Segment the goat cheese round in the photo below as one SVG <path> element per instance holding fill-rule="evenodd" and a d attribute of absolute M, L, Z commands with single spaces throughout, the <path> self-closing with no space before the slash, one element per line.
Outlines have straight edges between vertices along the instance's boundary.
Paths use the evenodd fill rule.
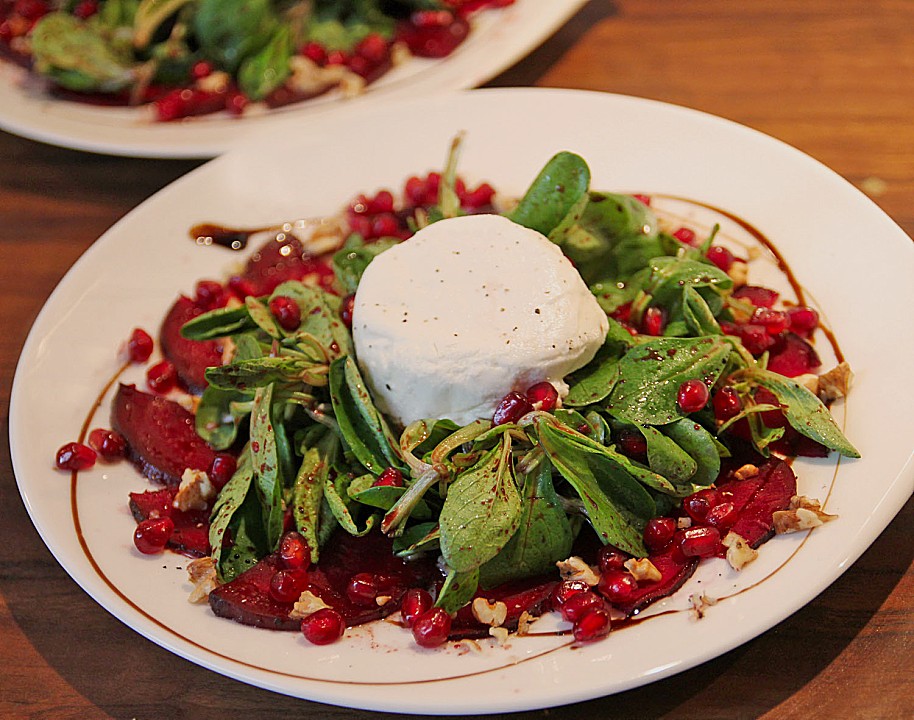
<path fill-rule="evenodd" d="M 420 419 L 450 419 L 461 426 L 480 418 L 490 419 L 502 397 L 513 389 L 522 392 L 537 382 L 550 381 L 564 398 L 568 389 L 562 378 L 589 363 L 604 340 L 608 329 L 607 318 L 583 280 L 558 247 L 541 234 L 497 215 L 471 215 L 435 222 L 375 258 L 363 274 L 354 301 L 352 330 L 359 365 L 379 408 L 403 426 Z"/>

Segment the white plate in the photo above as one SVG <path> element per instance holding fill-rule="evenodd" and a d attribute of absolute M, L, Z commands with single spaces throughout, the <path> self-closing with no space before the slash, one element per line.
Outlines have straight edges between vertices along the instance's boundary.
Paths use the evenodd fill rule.
<path fill-rule="evenodd" d="M 260 114 L 251 113 L 240 119 L 221 114 L 165 123 L 155 122 L 150 108 L 104 107 L 52 98 L 35 86 L 25 70 L 10 63 L 0 61 L 0 128 L 31 139 L 71 148 L 115 155 L 168 158 L 211 158 L 223 153 L 248 132 L 270 127 L 287 117 L 302 121 L 329 112 L 370 113 L 372 102 L 383 99 L 406 98 L 474 87 L 490 79 L 519 60 L 544 41 L 581 8 L 586 0 L 518 0 L 507 8 L 480 13 L 474 20 L 471 35 L 451 56 L 439 60 L 415 58 L 392 70 L 368 88 L 365 94 L 352 100 L 343 100 L 336 91 L 312 100 Z"/>
<path fill-rule="evenodd" d="M 316 121 L 305 138 L 275 133 L 213 161 L 170 186 L 126 216 L 85 254 L 56 289 L 36 322 L 19 363 L 11 403 L 11 449 L 21 494 L 40 535 L 70 575 L 99 603 L 139 633 L 183 657 L 244 682 L 304 698 L 361 708 L 418 713 L 492 713 L 547 707 L 616 692 L 671 675 L 716 656 L 765 631 L 815 597 L 848 567 L 886 526 L 914 489 L 911 447 L 914 425 L 908 363 L 914 349 L 907 309 L 914 306 L 914 245 L 896 225 L 857 190 L 822 165 L 780 142 L 718 118 L 659 103 L 610 95 L 554 90 L 486 90 L 376 107 L 372 112 Z M 408 175 L 442 167 L 450 138 L 460 130 L 468 131 L 460 167 L 471 183 L 486 179 L 507 193 L 521 193 L 552 153 L 566 148 L 584 155 L 593 170 L 593 187 L 686 196 L 734 212 L 774 240 L 833 328 L 857 376 L 846 417 L 840 403 L 835 412 L 864 457 L 860 461 L 797 461 L 801 492 L 824 499 L 840 518 L 809 535 L 778 536 L 764 547 L 759 560 L 738 576 L 718 562 L 704 565 L 698 577 L 664 606 L 681 610 L 696 587 L 717 598 L 754 586 L 715 605 L 699 623 L 686 612 L 669 613 L 572 651 L 564 638 L 515 638 L 504 648 L 483 643 L 482 651 L 417 649 L 405 631 L 383 623 L 349 634 L 343 642 L 323 648 L 310 646 L 299 635 L 252 629 L 213 617 L 206 606 L 189 606 L 182 558 L 142 557 L 132 549 L 127 493 L 147 486 L 126 464 L 98 467 L 79 476 L 74 500 L 84 540 L 75 531 L 67 477 L 51 469 L 56 447 L 74 438 L 99 389 L 117 368 L 117 348 L 135 325 L 153 329 L 178 292 L 191 292 L 197 278 L 223 276 L 238 258 L 219 248 L 195 246 L 187 230 L 201 220 L 246 227 L 332 212 L 358 192 L 398 186 Z M 668 210 L 707 225 L 721 218 L 709 211 L 664 201 Z M 723 234 L 736 244 L 751 240 L 744 228 L 724 218 Z M 771 261 L 753 262 L 755 277 L 780 285 Z M 100 410 L 92 425 L 106 425 L 107 410 Z M 358 148 L 358 160 L 339 149 Z M 891 351 L 878 341 L 891 337 Z"/>

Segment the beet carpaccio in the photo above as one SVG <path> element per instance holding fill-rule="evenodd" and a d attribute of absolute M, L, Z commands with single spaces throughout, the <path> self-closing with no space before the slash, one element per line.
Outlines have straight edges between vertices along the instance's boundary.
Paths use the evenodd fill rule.
<path fill-rule="evenodd" d="M 520 200 L 504 200 L 486 182 L 470 188 L 456 173 L 457 142 L 443 172 L 408 178 L 401 191 L 361 195 L 312 233 L 230 230 L 207 225 L 209 243 L 268 236 L 234 277 L 200 280 L 192 295 L 179 297 L 162 322 L 158 342 L 138 328 L 125 346 L 132 362 L 146 365 L 147 388 L 121 384 L 113 399 L 110 425 L 60 449 L 57 466 L 74 471 L 91 467 L 97 457 L 129 460 L 154 484 L 129 497 L 138 551 L 188 554 L 194 600 L 205 601 L 216 615 L 257 627 L 301 632 L 314 644 L 334 642 L 351 626 L 394 616 L 423 648 L 467 638 L 522 636 L 542 613 L 559 612 L 576 641 L 589 642 L 683 586 L 703 560 L 720 556 L 738 571 L 777 533 L 810 529 L 832 519 L 816 500 L 799 494 L 791 461 L 795 456 L 859 455 L 833 420 L 827 405 L 846 394 L 851 374 L 845 362 L 824 373 L 811 339 L 819 323 L 815 309 L 783 301 L 770 289 L 748 284 L 747 264 L 710 234 L 672 224 L 651 207 L 651 198 L 592 190 L 587 162 L 566 151 L 551 158 Z"/>

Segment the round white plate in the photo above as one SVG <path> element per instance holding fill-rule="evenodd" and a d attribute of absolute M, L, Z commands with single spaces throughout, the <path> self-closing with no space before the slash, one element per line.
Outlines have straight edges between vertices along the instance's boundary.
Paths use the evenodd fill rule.
<path fill-rule="evenodd" d="M 233 118 L 223 113 L 167 123 L 155 122 L 150 108 L 105 107 L 52 98 L 22 68 L 0 60 L 0 128 L 24 137 L 64 147 L 113 155 L 166 158 L 211 158 L 223 153 L 250 131 L 271 127 L 278 121 L 288 118 L 303 121 L 330 112 L 370 113 L 375 100 L 417 97 L 478 86 L 514 64 L 544 41 L 582 7 L 586 0 L 518 0 L 510 7 L 481 13 L 473 19 L 473 29 L 468 39 L 450 56 L 440 60 L 414 58 L 386 74 L 358 98 L 343 100 L 337 91 L 305 102 L 257 114 L 252 112 L 242 118 Z"/>
<path fill-rule="evenodd" d="M 541 708 L 609 694 L 666 677 L 721 654 L 770 628 L 816 596 L 858 557 L 890 521 L 914 490 L 912 390 L 906 379 L 914 344 L 907 312 L 914 304 L 914 244 L 896 225 L 856 189 L 819 163 L 780 142 L 724 120 L 660 103 L 603 94 L 548 90 L 485 90 L 375 107 L 371 113 L 315 120 L 307 137 L 275 132 L 215 160 L 169 186 L 121 220 L 82 257 L 57 288 L 36 322 L 19 362 L 11 403 L 11 449 L 21 494 L 40 535 L 69 574 L 98 602 L 137 632 L 189 660 L 256 686 L 323 702 L 386 711 L 469 714 Z M 801 493 L 827 500 L 827 509 L 841 517 L 811 533 L 779 536 L 764 546 L 759 559 L 738 575 L 717 561 L 704 564 L 691 583 L 661 607 L 676 610 L 573 650 L 566 636 L 512 638 L 504 648 L 487 641 L 478 646 L 419 650 L 406 632 L 386 622 L 351 632 L 342 642 L 320 649 L 297 635 L 253 629 L 213 617 L 207 606 L 188 605 L 183 557 L 142 557 L 133 549 L 126 493 L 149 486 L 126 464 L 100 466 L 80 474 L 71 506 L 68 477 L 52 469 L 56 447 L 75 438 L 95 396 L 118 367 L 117 349 L 135 325 L 153 330 L 178 292 L 192 292 L 197 278 L 225 276 L 239 258 L 218 247 L 199 247 L 187 236 L 189 227 L 203 221 L 250 227 L 334 212 L 358 193 L 399 187 L 407 176 L 442 167 L 450 140 L 459 131 L 467 131 L 460 169 L 471 184 L 486 179 L 508 194 L 520 194 L 554 151 L 573 150 L 588 159 L 596 188 L 692 198 L 735 213 L 774 241 L 837 336 L 857 378 L 847 405 L 837 403 L 835 413 L 864 459 L 797 461 Z M 753 241 L 745 228 L 705 208 L 658 199 L 670 217 L 685 215 L 705 227 L 721 219 L 722 235 L 736 247 Z M 751 263 L 753 277 L 790 293 L 769 257 Z M 697 588 L 719 601 L 697 622 L 684 609 Z M 106 400 L 91 426 L 108 424 Z M 876 340 L 891 337 L 891 351 Z M 819 342 L 826 364 L 833 360 Z"/>

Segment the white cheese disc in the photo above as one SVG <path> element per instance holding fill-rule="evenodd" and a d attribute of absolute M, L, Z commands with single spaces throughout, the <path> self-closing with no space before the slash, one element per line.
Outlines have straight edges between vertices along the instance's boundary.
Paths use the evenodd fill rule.
<path fill-rule="evenodd" d="M 497 215 L 473 215 L 438 221 L 419 231 L 413 237 L 376 257 L 364 272 L 355 297 L 352 327 L 358 363 L 380 409 L 404 426 L 418 419 L 447 418 L 462 426 L 479 418 L 490 418 L 502 397 L 513 389 L 522 392 L 537 382 L 551 381 L 563 396 L 568 392 L 563 377 L 588 363 L 604 341 L 608 326 L 606 316 L 575 269 L 557 246 L 539 233 Z"/>

